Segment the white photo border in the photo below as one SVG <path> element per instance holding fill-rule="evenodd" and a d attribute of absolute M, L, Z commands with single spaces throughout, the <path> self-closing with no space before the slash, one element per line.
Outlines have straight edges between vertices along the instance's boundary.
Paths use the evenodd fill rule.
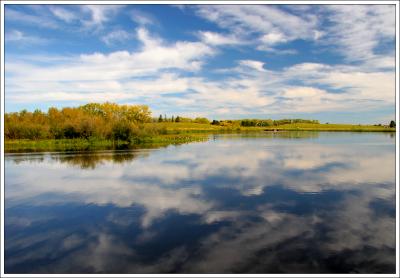
<path fill-rule="evenodd" d="M 399 9 L 400 5 L 398 1 L 375 1 L 371 0 L 357 1 L 256 1 L 178 1 L 171 0 L 157 1 L 113 1 L 109 0 L 99 1 L 50 1 L 33 1 L 5 0 L 0 3 L 1 46 L 1 77 L 0 75 L 1 83 L 1 139 L 1 188 L 0 192 L 1 212 L 1 236 L 0 247 L 1 245 L 0 262 L 0 277 L 399 277 L 399 218 L 399 133 L 396 129 L 396 213 L 396 273 L 392 274 L 6 274 L 4 271 L 4 224 L 5 198 L 4 173 L 5 169 L 4 162 L 4 124 L 5 102 L 5 24 L 4 12 L 6 4 L 19 5 L 45 4 L 59 5 L 68 4 L 73 5 L 94 4 L 105 5 L 110 4 L 114 5 L 123 4 L 149 5 L 154 4 L 175 4 L 192 5 L 196 4 L 203 5 L 219 4 L 224 5 L 232 4 L 239 5 L 251 5 L 260 4 L 275 5 L 279 4 L 290 5 L 329 5 L 333 4 L 348 5 L 395 5 L 396 25 L 396 49 L 395 53 L 396 71 L 395 85 L 396 105 L 396 123 L 399 123 L 399 62 Z"/>

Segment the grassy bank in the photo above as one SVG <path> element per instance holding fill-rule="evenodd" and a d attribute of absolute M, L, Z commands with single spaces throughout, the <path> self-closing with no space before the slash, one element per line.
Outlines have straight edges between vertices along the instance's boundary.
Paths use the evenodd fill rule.
<path fill-rule="evenodd" d="M 265 127 L 264 130 L 275 130 L 298 131 L 340 131 L 361 132 L 395 132 L 396 130 L 395 128 L 385 127 L 387 126 L 363 125 L 339 124 L 319 124 L 299 123 L 297 124 L 288 124 L 276 126 Z"/>
<path fill-rule="evenodd" d="M 275 131 L 273 130 L 282 131 L 337 131 L 366 132 L 394 132 L 397 130 L 386 126 L 370 125 L 362 125 L 340 124 L 331 124 L 309 123 L 301 123 L 266 126 L 254 126 L 248 127 L 242 126 L 238 123 L 218 125 L 191 123 L 179 123 L 166 122 L 162 123 L 147 123 L 144 125 L 148 128 L 152 127 L 157 129 L 164 130 L 168 134 L 181 134 L 188 133 L 186 134 L 203 133 L 221 133 L 246 132 Z"/>
<path fill-rule="evenodd" d="M 81 151 L 104 150 L 123 149 L 146 148 L 152 148 L 161 147 L 169 145 L 177 145 L 191 142 L 207 140 L 207 136 L 199 134 L 168 134 L 164 135 L 160 135 L 149 137 L 135 138 L 129 142 L 120 140 L 117 141 L 113 140 L 91 139 L 52 139 L 30 140 L 26 139 L 18 140 L 5 140 L 5 153 L 26 152 L 60 151 Z"/>
<path fill-rule="evenodd" d="M 20 140 L 5 139 L 5 152 L 29 152 L 52 151 L 73 151 L 96 150 L 126 149 L 131 148 L 144 148 L 161 147 L 173 144 L 180 144 L 207 140 L 207 134 L 238 133 L 262 133 L 268 131 L 332 131 L 355 132 L 395 132 L 395 128 L 391 128 L 383 126 L 363 125 L 329 124 L 322 124 L 302 123 L 263 127 L 245 127 L 238 125 L 217 125 L 194 123 L 182 123 L 164 122 L 162 123 L 149 123 L 145 124 L 147 129 L 154 128 L 158 130 L 163 130 L 164 134 L 144 135 L 133 137 L 130 141 L 97 139 L 50 139 L 30 140 L 26 139 Z"/>

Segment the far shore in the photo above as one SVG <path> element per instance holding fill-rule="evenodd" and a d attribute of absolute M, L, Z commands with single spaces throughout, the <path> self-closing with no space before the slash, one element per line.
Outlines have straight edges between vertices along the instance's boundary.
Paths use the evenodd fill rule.
<path fill-rule="evenodd" d="M 146 136 L 138 136 L 128 140 L 115 140 L 94 138 L 56 139 L 5 139 L 5 153 L 37 152 L 56 151 L 81 151 L 104 150 L 132 149 L 139 148 L 155 148 L 207 140 L 210 134 L 223 134 L 246 133 L 264 135 L 276 135 L 291 131 L 306 132 L 394 132 L 397 130 L 386 126 L 370 125 L 330 124 L 317 124 L 303 123 L 279 125 L 280 126 L 258 127 L 229 126 L 193 123 L 177 123 L 166 122 L 162 123 L 148 123 L 147 125 L 157 126 L 164 129 L 166 134 L 162 134 Z"/>
<path fill-rule="evenodd" d="M 157 118 L 153 118 L 149 107 L 145 105 L 124 105 L 108 102 L 103 103 L 90 103 L 76 107 L 66 107 L 59 109 L 52 107 L 46 112 L 36 109 L 33 113 L 25 110 L 5 114 L 5 125 L 4 129 L 5 141 L 5 152 L 72 151 L 120 149 L 151 147 L 158 147 L 207 140 L 209 134 L 240 133 L 251 133 L 255 134 L 280 133 L 280 131 L 308 131 L 373 132 L 395 132 L 396 122 L 392 121 L 387 125 L 365 125 L 321 123 L 317 120 L 307 119 L 286 119 L 274 120 L 270 119 L 210 120 L 206 118 L 188 118 L 180 116 L 173 116 L 161 115 Z"/>

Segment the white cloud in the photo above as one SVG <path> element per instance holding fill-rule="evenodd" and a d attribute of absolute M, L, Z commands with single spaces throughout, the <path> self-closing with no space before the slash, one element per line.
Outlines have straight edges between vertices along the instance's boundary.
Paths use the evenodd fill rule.
<path fill-rule="evenodd" d="M 214 45 L 231 45 L 244 44 L 247 43 L 243 41 L 236 37 L 232 35 L 226 35 L 219 33 L 207 31 L 200 31 L 198 34 L 200 40 L 207 44 Z"/>
<path fill-rule="evenodd" d="M 320 81 L 330 85 L 334 88 L 343 88 L 350 87 L 349 91 L 353 92 L 355 97 L 362 99 L 366 99 L 380 101 L 384 101 L 391 104 L 395 104 L 395 74 L 392 72 L 370 72 L 368 73 L 355 71 L 349 72 L 332 71 L 324 77 L 320 79 Z"/>
<path fill-rule="evenodd" d="M 139 95 L 146 96 L 151 96 L 158 97 L 164 94 L 180 92 L 186 92 L 190 87 L 189 83 L 189 79 L 181 77 L 179 75 L 167 73 L 163 73 L 153 79 L 146 80 L 142 80 L 130 81 L 124 84 L 126 86 L 129 88 L 135 88 L 135 93 Z"/>
<path fill-rule="evenodd" d="M 65 63 L 55 66 L 38 66 L 27 63 L 8 63 L 7 68 L 10 76 L 6 81 L 6 100 L 12 102 L 60 101 L 73 100 L 81 102 L 115 100 L 127 100 L 144 103 L 154 106 L 163 107 L 168 110 L 156 112 L 167 112 L 172 108 L 188 115 L 199 115 L 208 116 L 212 113 L 222 118 L 226 118 L 233 114 L 238 115 L 259 114 L 263 118 L 265 114 L 288 113 L 303 113 L 336 111 L 366 111 L 394 104 L 394 72 L 362 72 L 358 67 L 344 66 L 331 66 L 314 63 L 298 64 L 280 71 L 273 71 L 265 68 L 263 62 L 252 60 L 241 60 L 235 68 L 227 69 L 229 76 L 213 80 L 202 77 L 185 77 L 181 74 L 188 71 L 195 71 L 213 51 L 205 45 L 197 42 L 181 42 L 171 45 L 166 45 L 159 39 L 150 38 L 144 29 L 141 36 L 143 43 L 142 51 L 132 53 L 123 50 L 106 55 L 101 53 L 82 55 L 73 63 Z M 181 97 L 162 97 L 169 93 L 182 93 Z M 163 73 L 166 69 L 175 73 Z M 296 86 L 287 84 L 301 82 Z M 31 88 L 35 88 L 34 95 Z"/>
<path fill-rule="evenodd" d="M 178 41 L 170 43 L 151 33 L 142 25 L 132 35 L 126 31 L 116 29 L 102 35 L 101 40 L 110 45 L 125 41 L 131 38 L 140 41 L 140 49 L 133 51 L 119 51 L 108 53 L 88 53 L 73 57 L 62 58 L 59 63 L 38 64 L 30 58 L 17 57 L 7 61 L 6 98 L 10 102 L 61 101 L 103 101 L 109 99 L 144 102 L 163 112 L 168 112 L 171 107 L 189 115 L 218 116 L 222 118 L 248 114 L 264 116 L 279 113 L 308 113 L 334 111 L 364 111 L 383 108 L 394 104 L 395 87 L 393 67 L 395 62 L 391 55 L 375 54 L 374 48 L 362 47 L 365 59 L 361 65 L 331 65 L 320 63 L 304 63 L 292 65 L 280 70 L 269 70 L 267 57 L 262 61 L 239 56 L 235 67 L 215 70 L 219 77 L 210 79 L 200 71 L 209 58 L 219 54 L 221 46 L 255 44 L 255 48 L 278 54 L 293 54 L 294 49 L 281 49 L 275 48 L 295 39 L 314 40 L 329 37 L 330 33 L 320 29 L 320 18 L 309 14 L 300 16 L 269 6 L 200 6 L 196 9 L 198 14 L 226 29 L 222 32 L 197 31 L 198 41 Z M 94 25 L 101 26 L 115 15 L 122 6 L 112 6 L 105 10 L 96 6 L 84 6 Z M 372 21 L 378 22 L 376 29 L 382 31 L 381 36 L 374 30 L 373 38 L 390 38 L 390 21 L 384 21 L 380 18 L 386 14 L 387 9 L 372 11 L 362 7 L 357 13 L 364 15 L 373 14 Z M 333 33 L 339 45 L 350 46 L 350 35 L 354 31 Z M 322 11 L 329 17 L 342 16 L 350 11 L 338 11 L 332 6 L 330 11 Z M 16 33 L 10 39 L 16 41 L 26 34 Z M 344 28 L 338 20 L 332 25 Z M 169 93 L 180 93 L 180 96 L 165 96 Z M 144 20 L 141 25 L 150 24 Z M 251 33 L 253 40 L 248 40 Z"/>
<path fill-rule="evenodd" d="M 264 65 L 264 63 L 259 61 L 249 60 L 243 60 L 239 61 L 239 63 L 240 65 L 252 68 L 258 71 L 265 71 L 263 67 Z"/>
<path fill-rule="evenodd" d="M 335 45 L 335 50 L 342 54 L 348 61 L 356 61 L 369 62 L 368 66 L 374 66 L 379 59 L 378 64 L 383 67 L 393 67 L 393 62 L 387 63 L 388 58 L 393 59 L 394 55 L 393 46 L 388 53 L 378 54 L 377 47 L 386 42 L 394 44 L 395 30 L 395 10 L 393 5 L 326 5 L 319 7 L 317 13 L 310 12 L 310 6 L 303 6 L 300 11 L 296 9 L 289 9 L 293 12 L 288 12 L 271 5 L 215 5 L 209 6 L 201 5 L 196 7 L 196 14 L 228 30 L 242 41 L 254 41 L 258 50 L 284 54 L 292 54 L 286 50 L 276 49 L 276 45 L 299 39 L 317 41 L 321 45 L 330 46 Z M 258 36 L 258 40 L 254 40 L 254 36 Z"/>
<path fill-rule="evenodd" d="M 13 30 L 6 34 L 5 38 L 7 42 L 12 41 L 19 41 L 24 39 L 24 35 L 21 31 L 15 30 Z"/>
<path fill-rule="evenodd" d="M 287 40 L 287 38 L 282 33 L 276 32 L 272 32 L 267 34 L 266 34 L 261 37 L 261 41 L 266 44 L 269 45 L 273 45 L 279 43 L 286 42 Z"/>
<path fill-rule="evenodd" d="M 150 104 L 181 111 L 189 115 L 200 114 L 207 116 L 210 112 L 225 118 L 233 114 L 238 115 L 257 114 L 261 115 L 280 113 L 302 113 L 336 111 L 364 111 L 394 104 L 394 72 L 361 72 L 358 68 L 346 66 L 333 66 L 311 63 L 299 64 L 280 71 L 272 71 L 264 67 L 264 62 L 251 60 L 241 60 L 236 68 L 226 69 L 231 75 L 215 80 L 209 80 L 203 77 L 182 77 L 182 72 L 198 70 L 198 65 L 210 55 L 209 48 L 199 43 L 187 42 L 180 42 L 173 45 L 165 45 L 156 39 L 147 38 L 146 34 L 142 51 L 134 53 L 124 51 L 114 52 L 107 55 L 100 53 L 82 55 L 75 63 L 64 63 L 58 66 L 35 66 L 28 63 L 8 63 L 7 68 L 10 76 L 6 81 L 6 100 L 12 102 L 59 101 L 72 100 L 83 102 L 87 101 L 128 100 Z M 161 97 L 169 93 L 183 93 L 181 97 Z M 304 85 L 287 85 L 293 82 L 300 82 Z M 164 70 L 172 70 L 176 73 L 163 73 Z M 31 94 L 34 87 L 35 93 Z"/>
<path fill-rule="evenodd" d="M 311 99 L 320 95 L 326 94 L 326 91 L 321 90 L 319 89 L 303 87 L 293 87 L 295 88 L 286 89 L 282 95 L 289 98 L 293 99 L 300 98 L 311 98 Z"/>
<path fill-rule="evenodd" d="M 142 42 L 145 47 L 149 48 L 156 47 L 161 44 L 162 44 L 162 40 L 159 38 L 154 36 L 150 36 L 150 35 L 147 29 L 143 27 L 141 27 L 137 29 L 137 38 Z"/>
<path fill-rule="evenodd" d="M 110 32 L 105 35 L 101 37 L 101 39 L 104 43 L 108 45 L 112 45 L 116 43 L 120 43 L 125 41 L 133 37 L 133 35 L 124 30 L 117 30 Z"/>
<path fill-rule="evenodd" d="M 48 41 L 50 40 L 35 36 L 27 35 L 21 31 L 17 30 L 13 30 L 11 31 L 6 33 L 5 36 L 5 42 L 8 43 L 17 43 L 21 45 L 22 44 L 40 44 L 50 42 Z"/>
<path fill-rule="evenodd" d="M 37 65 L 29 61 L 18 61 L 18 58 L 6 63 L 8 72 L 6 97 L 8 101 L 19 102 L 23 101 L 32 102 L 40 100 L 45 101 L 87 100 L 96 101 L 103 101 L 109 99 L 126 99 L 149 95 L 155 95 L 170 91 L 180 91 L 187 88 L 186 82 L 177 75 L 160 74 L 163 70 L 186 71 L 196 71 L 200 69 L 204 60 L 215 53 L 213 49 L 201 42 L 179 41 L 173 44 L 167 44 L 159 38 L 153 37 L 141 27 L 138 31 L 138 37 L 142 44 L 142 48 L 136 52 L 120 51 L 107 54 L 97 53 L 81 55 L 77 57 L 69 57 L 69 59 L 58 64 Z M 140 80 L 141 77 L 148 77 L 144 80 Z M 36 88 L 32 95 L 32 87 Z M 65 86 L 66 81 L 69 85 Z"/>
<path fill-rule="evenodd" d="M 133 52 L 123 51 L 114 52 L 107 54 L 98 53 L 88 54 L 83 54 L 76 58 L 73 62 L 56 66 L 40 68 L 40 72 L 33 72 L 28 76 L 22 72 L 20 66 L 30 66 L 25 64 L 10 63 L 10 73 L 24 76 L 25 81 L 70 81 L 91 80 L 95 81 L 119 79 L 138 76 L 143 76 L 144 74 L 155 73 L 163 69 L 181 69 L 191 71 L 198 70 L 202 59 L 206 57 L 215 54 L 213 50 L 205 44 L 198 42 L 193 42 L 179 41 L 170 45 L 163 42 L 159 39 L 151 37 L 145 29 L 139 29 L 139 38 L 143 44 L 142 50 Z"/>
<path fill-rule="evenodd" d="M 358 67 L 342 66 L 332 66 L 314 63 L 305 63 L 292 66 L 280 71 L 274 71 L 267 69 L 261 61 L 240 61 L 238 67 L 224 70 L 223 73 L 234 74 L 233 77 L 222 78 L 217 82 L 209 82 L 202 80 L 190 85 L 200 93 L 191 97 L 196 99 L 195 103 L 200 103 L 200 96 L 204 96 L 204 102 L 208 111 L 220 112 L 225 115 L 234 114 L 259 114 L 262 118 L 264 114 L 287 113 L 308 113 L 334 111 L 365 111 L 394 104 L 395 89 L 394 72 L 363 72 Z M 299 85 L 289 85 L 297 82 Z M 208 97 L 209 101 L 205 101 Z"/>
<path fill-rule="evenodd" d="M 131 20 L 142 26 L 151 25 L 155 24 L 157 21 L 154 17 L 147 13 L 138 10 L 134 10 L 130 13 L 131 15 Z"/>
<path fill-rule="evenodd" d="M 315 30 L 313 33 L 315 35 L 313 36 L 314 40 L 318 41 L 316 40 L 318 40 L 326 35 L 326 32 L 322 31 Z"/>
<path fill-rule="evenodd" d="M 354 101 L 349 102 L 343 99 L 337 94 L 332 94 L 326 91 L 311 87 L 289 87 L 279 94 L 279 96 L 285 98 L 277 103 L 270 109 L 277 111 L 284 111 L 294 113 L 309 113 L 327 111 L 345 111 L 349 109 L 355 105 Z"/>
<path fill-rule="evenodd" d="M 295 65 L 287 69 L 286 74 L 292 78 L 302 80 L 305 84 L 317 86 L 322 84 L 328 86 L 334 90 L 342 90 L 342 93 L 337 96 L 344 101 L 346 98 L 351 100 L 352 99 L 375 101 L 378 107 L 381 101 L 387 104 L 394 104 L 395 100 L 395 73 L 390 71 L 379 71 L 373 68 L 365 69 L 361 67 L 338 65 L 340 66 L 331 66 L 322 64 L 308 63 Z"/>
<path fill-rule="evenodd" d="M 222 28 L 229 30 L 243 41 L 250 40 L 249 35 L 255 35 L 260 37 L 257 42 L 259 50 L 270 50 L 271 46 L 281 43 L 291 41 L 297 39 L 302 39 L 311 40 L 318 39 L 322 33 L 317 29 L 318 21 L 317 17 L 309 14 L 304 18 L 268 5 L 199 5 L 196 11 L 198 15 L 210 21 L 214 22 Z"/>
<path fill-rule="evenodd" d="M 76 14 L 69 10 L 65 8 L 63 8 L 59 6 L 50 6 L 49 9 L 53 14 L 53 15 L 62 20 L 68 23 L 69 23 L 77 19 L 77 18 Z"/>
<path fill-rule="evenodd" d="M 392 42 L 394 47 L 395 29 L 395 6 L 391 5 L 328 5 L 323 7 L 329 12 L 328 17 L 333 24 L 328 30 L 329 36 L 327 39 L 327 43 L 339 46 L 334 48 L 341 53 L 350 61 L 359 61 L 363 62 L 380 57 L 381 55 L 375 53 L 377 47 L 383 42 Z M 393 47 L 390 53 L 384 54 L 394 58 Z"/>
<path fill-rule="evenodd" d="M 86 5 L 82 6 L 82 8 L 83 13 L 88 13 L 90 18 L 88 19 L 83 19 L 81 20 L 83 24 L 86 28 L 102 28 L 104 23 L 108 21 L 114 16 L 115 16 L 120 9 L 124 7 L 123 5 Z"/>
<path fill-rule="evenodd" d="M 22 23 L 28 25 L 46 28 L 54 29 L 59 28 L 59 26 L 54 20 L 54 19 L 42 14 L 41 15 L 31 14 L 30 14 L 12 9 L 6 7 L 5 12 L 5 19 L 6 21 L 10 21 Z"/>
<path fill-rule="evenodd" d="M 274 46 L 269 46 L 266 44 L 261 44 L 263 45 L 259 45 L 255 48 L 258 50 L 267 52 L 272 53 L 275 55 L 294 55 L 298 54 L 298 51 L 294 49 L 279 49 L 272 47 Z"/>

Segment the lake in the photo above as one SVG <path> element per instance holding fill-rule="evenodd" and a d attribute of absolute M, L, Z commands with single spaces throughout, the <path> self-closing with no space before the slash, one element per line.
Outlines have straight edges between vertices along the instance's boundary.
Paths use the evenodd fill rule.
<path fill-rule="evenodd" d="M 265 135 L 211 135 L 209 141 L 155 149 L 127 150 L 80 153 L 53 153 L 9 154 L 5 156 L 5 273 L 395 273 L 395 133 L 281 132 Z"/>

